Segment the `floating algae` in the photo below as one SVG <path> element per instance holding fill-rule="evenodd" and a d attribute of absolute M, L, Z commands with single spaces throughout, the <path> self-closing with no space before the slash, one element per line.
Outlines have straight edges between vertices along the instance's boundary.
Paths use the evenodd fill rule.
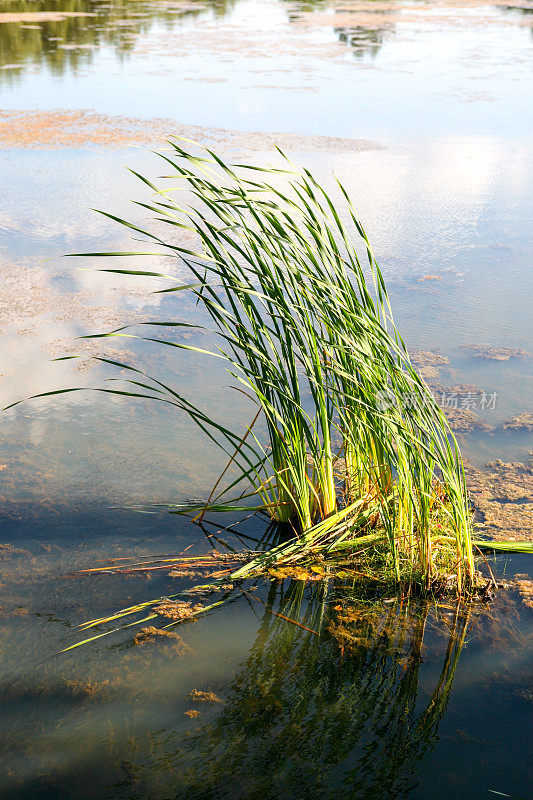
<path fill-rule="evenodd" d="M 507 361 L 516 358 L 526 358 L 530 355 L 522 348 L 512 347 L 498 347 L 486 344 L 469 344 L 462 347 L 471 352 L 474 358 L 497 361 Z"/>
<path fill-rule="evenodd" d="M 183 655 L 190 652 L 190 647 L 184 642 L 183 638 L 174 632 L 161 629 L 151 626 L 146 626 L 139 631 L 134 640 L 134 646 L 144 646 L 148 645 L 152 646 L 159 645 L 168 655 L 172 654 Z"/>
<path fill-rule="evenodd" d="M 504 422 L 502 427 L 506 430 L 510 430 L 533 431 L 533 415 L 529 412 L 524 412 Z"/>

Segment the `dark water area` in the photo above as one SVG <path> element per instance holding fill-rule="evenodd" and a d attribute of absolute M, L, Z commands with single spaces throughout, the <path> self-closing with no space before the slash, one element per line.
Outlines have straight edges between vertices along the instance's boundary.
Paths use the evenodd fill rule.
<path fill-rule="evenodd" d="M 164 147 L 164 137 L 175 133 L 208 143 L 235 162 L 276 163 L 275 142 L 334 191 L 334 173 L 342 178 L 366 227 L 389 288 L 396 322 L 411 352 L 437 354 L 425 378 L 459 410 L 474 402 L 477 423 L 457 433 L 463 454 L 478 468 L 499 459 L 525 466 L 533 450 L 533 431 L 507 423 L 531 411 L 533 338 L 531 330 L 533 164 L 531 142 L 532 3 L 448 2 L 288 2 L 280 0 L 118 0 L 0 0 L 0 406 L 61 386 L 100 387 L 114 373 L 90 358 L 98 354 L 150 371 L 237 431 L 255 414 L 219 366 L 182 352 L 179 357 L 133 338 L 94 343 L 76 338 L 148 319 L 200 320 L 198 308 L 184 296 L 153 295 L 162 284 L 96 273 L 94 259 L 63 259 L 65 253 L 132 248 L 125 232 L 90 209 L 101 208 L 144 225 L 147 216 L 131 199 L 149 200 L 126 165 L 157 180 L 162 166 L 147 149 Z M 120 609 L 187 589 L 195 578 L 171 576 L 172 569 L 80 574 L 79 569 L 212 552 L 213 545 L 240 550 L 259 547 L 266 523 L 254 517 L 227 531 L 228 519 L 216 519 L 204 531 L 177 515 L 138 512 L 147 505 L 207 497 L 225 462 L 185 417 L 151 404 L 82 393 L 19 405 L 0 418 L 0 794 L 1 798 L 155 798 L 353 798 L 359 800 L 531 797 L 532 632 L 531 556 L 499 556 L 479 565 L 505 583 L 493 602 L 472 604 L 351 600 L 346 586 L 276 580 L 233 589 L 226 604 L 172 630 L 183 638 L 133 644 L 140 624 L 58 655 L 81 637 L 77 626 Z M 514 469 L 499 496 L 500 507 L 521 514 L 521 534 L 502 528 L 501 535 L 531 536 L 532 496 L 520 494 Z M 153 258 L 128 265 L 186 277 L 171 259 Z M 76 361 L 51 362 L 66 353 L 82 356 Z"/>
<path fill-rule="evenodd" d="M 0 762 L 4 797 L 125 798 L 336 797 L 393 798 L 490 797 L 495 791 L 517 798 L 528 797 L 533 615 L 515 588 L 500 591 L 494 603 L 463 604 L 447 600 L 427 604 L 421 601 L 352 602 L 348 587 L 285 581 L 234 590 L 228 604 L 176 629 L 182 640 L 134 645 L 131 628 L 60 656 L 57 652 L 80 638 L 77 623 L 155 597 L 173 594 L 191 584 L 191 579 L 169 578 L 168 572 L 74 575 L 76 567 L 115 558 L 117 565 L 178 553 L 195 541 L 195 552 L 208 552 L 211 544 L 197 528 L 169 516 L 140 516 L 123 511 L 66 515 L 59 524 L 12 522 L 8 528 L 15 548 L 2 550 L 0 604 L 2 612 Z M 502 557 L 490 561 L 497 576 L 505 578 L 532 571 L 528 557 Z M 239 532 L 249 537 L 261 533 L 261 526 L 250 520 Z M 251 546 L 228 531 L 220 533 L 229 546 Z M 207 701 L 195 698 L 194 692 L 214 693 Z"/>

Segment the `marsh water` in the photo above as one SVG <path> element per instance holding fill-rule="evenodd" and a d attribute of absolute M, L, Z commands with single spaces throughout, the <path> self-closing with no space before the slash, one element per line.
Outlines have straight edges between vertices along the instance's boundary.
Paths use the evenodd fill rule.
<path fill-rule="evenodd" d="M 147 215 L 130 201 L 148 197 L 127 166 L 152 178 L 167 173 L 151 150 L 165 148 L 164 137 L 177 134 L 208 144 L 236 162 L 276 163 L 275 143 L 333 188 L 333 173 L 343 178 L 367 230 L 390 290 L 396 321 L 410 349 L 442 357 L 429 376 L 441 393 L 474 403 L 477 422 L 459 434 L 463 453 L 476 467 L 498 460 L 527 464 L 533 445 L 532 430 L 504 424 L 531 409 L 533 336 L 531 332 L 533 171 L 531 82 L 533 16 L 531 3 L 450 2 L 231 0 L 148 0 L 112 3 L 83 0 L 0 0 L 0 405 L 63 386 L 98 387 L 114 373 L 89 358 L 98 353 L 162 376 L 204 409 L 240 430 L 254 414 L 217 364 L 129 338 L 97 343 L 75 338 L 147 319 L 194 319 L 199 312 L 185 295 L 153 295 L 161 283 L 95 273 L 95 259 L 64 259 L 65 253 L 132 248 L 124 231 L 90 209 L 100 208 L 142 223 Z M 185 418 L 147 403 L 82 392 L 28 403 L 2 414 L 0 433 L 0 795 L 11 798 L 477 798 L 530 796 L 531 648 L 533 611 L 514 583 L 493 604 L 473 606 L 384 603 L 379 614 L 369 602 L 346 606 L 345 588 L 285 581 L 262 585 L 178 630 L 184 641 L 132 646 L 135 627 L 60 656 L 57 652 L 78 639 L 77 624 L 149 599 L 182 591 L 193 580 L 162 570 L 100 575 L 74 574 L 77 570 L 106 563 L 131 564 L 174 554 L 207 552 L 221 538 L 230 548 L 259 547 L 266 525 L 256 518 L 219 533 L 229 520 L 218 519 L 204 531 L 178 516 L 137 513 L 138 506 L 206 496 L 224 466 L 220 455 Z M 491 568 L 507 582 L 532 574 L 530 556 L 492 558 Z M 175 268 L 168 258 L 132 259 L 130 267 L 166 272 Z M 193 690 L 215 693 L 213 703 L 194 700 Z M 79 361 L 53 362 L 65 354 L 80 354 Z"/>

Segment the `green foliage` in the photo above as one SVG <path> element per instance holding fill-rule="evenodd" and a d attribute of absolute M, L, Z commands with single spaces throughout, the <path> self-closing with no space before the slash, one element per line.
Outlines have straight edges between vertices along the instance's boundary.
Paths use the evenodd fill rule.
<path fill-rule="evenodd" d="M 405 346 L 394 324 L 385 285 L 367 237 L 343 186 L 338 182 L 342 211 L 308 171 L 296 168 L 285 156 L 282 168 L 226 164 L 210 150 L 196 156 L 172 140 L 170 155 L 160 154 L 179 186 L 163 190 L 137 175 L 155 194 L 151 202 L 139 204 L 170 229 L 164 237 L 108 213 L 104 214 L 178 260 L 191 273 L 191 282 L 168 285 L 162 293 L 188 291 L 211 317 L 217 346 L 209 350 L 160 335 L 137 338 L 222 359 L 230 375 L 257 407 L 255 418 L 242 435 L 217 422 L 171 387 L 130 366 L 104 358 L 98 360 L 127 370 L 123 385 L 98 391 L 157 400 L 184 411 L 227 454 L 236 478 L 219 490 L 225 470 L 204 508 L 195 510 L 200 518 L 209 510 L 251 505 L 268 513 L 273 521 L 290 525 L 297 539 L 257 558 L 248 568 L 253 572 L 276 556 L 291 561 L 319 551 L 329 552 L 350 540 L 355 551 L 362 536 L 386 541 L 397 581 L 409 581 L 405 568 L 409 564 L 413 580 L 430 587 L 439 574 L 437 554 L 447 548 L 459 591 L 471 584 L 474 571 L 471 537 L 471 521 L 462 462 L 455 439 L 426 385 L 412 368 Z M 201 327 L 194 321 L 143 322 L 157 331 Z M 157 276 L 169 282 L 169 276 L 147 270 L 111 268 L 102 271 L 139 276 Z M 105 257 L 153 254 L 145 249 L 139 253 L 123 252 L 80 254 Z M 134 336 L 123 327 L 95 338 Z M 268 435 L 263 442 L 253 425 L 261 417 Z M 177 192 L 188 199 L 186 206 L 175 199 Z M 173 506 L 176 514 L 188 510 Z"/>
<path fill-rule="evenodd" d="M 290 524 L 304 543 L 331 542 L 332 530 L 337 541 L 375 528 L 387 539 L 399 580 L 400 562 L 406 558 L 431 581 L 435 574 L 434 537 L 444 533 L 454 536 L 455 566 L 459 587 L 468 584 L 473 574 L 470 515 L 460 454 L 444 416 L 409 361 L 408 353 L 393 321 L 385 285 L 367 237 L 344 188 L 338 183 L 346 224 L 333 201 L 307 170 L 294 167 L 286 158 L 282 168 L 227 165 L 211 151 L 195 156 L 173 141 L 170 155 L 160 154 L 179 181 L 179 189 L 162 190 L 138 175 L 157 194 L 151 203 L 141 203 L 173 232 L 165 238 L 107 213 L 110 218 L 143 235 L 189 268 L 194 283 L 168 286 L 162 292 L 190 291 L 211 317 L 218 343 L 212 351 L 162 338 L 141 337 L 223 359 L 229 372 L 256 405 L 267 426 L 267 442 L 260 441 L 251 425 L 243 436 L 208 417 L 173 389 L 132 368 L 127 392 L 168 402 L 184 410 L 227 454 L 240 477 L 209 500 L 211 505 L 232 505 L 232 490 L 242 502 L 242 480 L 249 483 L 258 504 L 277 522 Z M 183 246 L 174 235 L 184 230 L 197 244 Z M 173 198 L 186 189 L 190 203 L 185 207 Z M 114 268 L 119 273 L 151 276 L 155 273 Z M 189 324 L 177 321 L 150 325 L 177 327 Z M 132 336 L 121 328 L 105 336 Z M 358 236 L 358 249 L 352 241 L 351 232 Z M 362 250 L 367 266 L 363 266 L 358 250 Z M 337 437 L 342 446 L 332 446 Z"/>

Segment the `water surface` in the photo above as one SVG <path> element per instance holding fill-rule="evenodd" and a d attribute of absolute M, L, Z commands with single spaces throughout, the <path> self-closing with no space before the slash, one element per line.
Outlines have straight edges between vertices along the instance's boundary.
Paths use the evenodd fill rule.
<path fill-rule="evenodd" d="M 0 5 L 0 274 L 0 405 L 60 386 L 100 386 L 111 373 L 88 358 L 97 352 L 158 374 L 237 429 L 254 415 L 218 366 L 184 353 L 177 357 L 135 340 L 112 340 L 104 347 L 75 338 L 144 319 L 198 318 L 190 299 L 150 294 L 161 285 L 94 274 L 95 260 L 64 260 L 62 253 L 131 247 L 123 231 L 90 209 L 98 207 L 143 223 L 146 215 L 129 201 L 148 197 L 124 164 L 155 178 L 162 167 L 146 148 L 164 146 L 163 136 L 176 133 L 205 141 L 236 161 L 274 162 L 276 141 L 332 188 L 334 171 L 350 190 L 389 285 L 396 320 L 411 350 L 432 350 L 449 359 L 434 381 L 497 394 L 495 407 L 477 411 L 490 428 L 461 434 L 462 451 L 477 465 L 496 459 L 526 461 L 533 446 L 531 432 L 504 430 L 503 422 L 531 408 L 533 343 L 530 326 L 532 238 L 531 4 L 367 2 L 342 4 L 244 0 L 232 2 L 90 2 L 1 0 Z M 138 514 L 122 507 L 206 495 L 223 468 L 222 458 L 184 418 L 149 404 L 82 394 L 19 405 L 3 417 L 0 438 L 0 602 L 2 707 L 0 769 L 3 796 L 17 798 L 331 797 L 384 798 L 527 797 L 527 722 L 531 706 L 531 612 L 515 587 L 490 610 L 387 606 L 379 619 L 367 606 L 357 606 L 343 641 L 338 629 L 343 587 L 330 587 L 330 594 L 297 583 L 257 587 L 257 600 L 238 593 L 230 604 L 179 630 L 190 650 L 133 646 L 129 631 L 58 657 L 57 652 L 75 640 L 77 623 L 188 586 L 165 572 L 73 577 L 74 570 L 112 558 L 141 560 L 183 551 L 202 552 L 212 546 L 202 531 L 177 517 Z M 520 348 L 528 355 L 503 361 L 480 359 L 466 345 Z M 528 558 L 499 558 L 492 567 L 506 579 L 532 571 Z M 193 689 L 215 692 L 222 703 L 192 703 Z M 138 268 L 166 271 L 177 268 L 167 259 L 151 259 Z M 257 544 L 226 531 L 218 537 L 238 548 Z M 265 525 L 252 519 L 240 531 L 261 538 Z M 51 357 L 80 353 L 80 361 L 51 363 Z M 311 632 L 271 614 L 272 610 L 299 621 Z"/>

